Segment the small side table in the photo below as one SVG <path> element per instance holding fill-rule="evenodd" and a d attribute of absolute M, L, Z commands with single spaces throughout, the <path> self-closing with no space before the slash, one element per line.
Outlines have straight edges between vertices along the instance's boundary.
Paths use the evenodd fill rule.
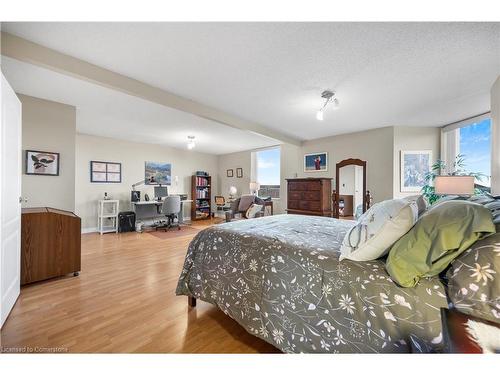
<path fill-rule="evenodd" d="M 265 201 L 265 210 L 267 211 L 268 206 L 270 209 L 270 214 L 271 216 L 274 215 L 273 205 L 273 201 L 271 200 L 267 201 Z"/>
<path fill-rule="evenodd" d="M 118 231 L 118 222 L 119 204 L 119 200 L 98 200 L 98 218 L 97 222 L 98 230 L 101 235 L 105 233 L 115 232 L 116 234 Z M 111 221 L 111 225 L 107 224 Z"/>

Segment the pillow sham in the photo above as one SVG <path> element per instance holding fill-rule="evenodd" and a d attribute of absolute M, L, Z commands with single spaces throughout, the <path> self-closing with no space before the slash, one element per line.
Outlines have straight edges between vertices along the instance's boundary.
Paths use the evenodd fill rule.
<path fill-rule="evenodd" d="M 406 197 L 404 199 L 411 202 L 415 202 L 417 206 L 418 210 L 418 215 L 419 217 L 425 212 L 427 208 L 427 204 L 423 196 L 421 195 L 414 195 Z"/>
<path fill-rule="evenodd" d="M 400 285 L 404 287 L 414 287 L 422 277 L 429 277 L 437 275 L 447 267 L 450 262 L 478 240 L 496 231 L 489 210 L 483 206 L 472 202 L 457 200 L 452 200 L 439 203 L 421 217 L 412 229 L 397 241 L 392 247 L 386 262 L 386 269 L 390 276 Z"/>
<path fill-rule="evenodd" d="M 410 201 L 403 199 L 395 199 L 377 203 L 361 216 L 356 225 L 349 230 L 345 236 L 341 248 L 341 254 L 339 259 L 350 259 L 356 261 L 365 261 L 374 260 L 386 254 L 390 247 L 416 223 L 418 216 L 418 210 L 416 202 Z"/>
<path fill-rule="evenodd" d="M 247 219 L 254 218 L 258 212 L 260 212 L 263 207 L 262 205 L 254 204 L 254 203 L 250 205 L 250 207 L 246 210 L 245 215 L 245 216 Z"/>
<path fill-rule="evenodd" d="M 446 274 L 448 281 L 448 294 L 449 298 L 457 310 L 470 315 L 500 323 L 500 232 L 479 241 L 454 260 L 452 262 L 449 269 Z"/>

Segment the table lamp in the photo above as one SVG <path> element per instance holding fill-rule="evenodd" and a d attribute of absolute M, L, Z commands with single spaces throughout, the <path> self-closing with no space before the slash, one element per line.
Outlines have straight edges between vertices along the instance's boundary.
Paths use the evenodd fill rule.
<path fill-rule="evenodd" d="M 256 195 L 258 190 L 260 189 L 260 184 L 257 182 L 250 182 L 249 186 L 251 194 Z"/>
<path fill-rule="evenodd" d="M 447 176 L 443 175 L 444 176 L 436 176 L 434 182 L 435 194 L 442 195 L 474 195 L 474 176 L 457 176 L 451 175 Z"/>
<path fill-rule="evenodd" d="M 231 186 L 229 189 L 229 197 L 232 201 L 234 198 L 234 197 L 237 193 L 237 188 L 235 186 Z"/>

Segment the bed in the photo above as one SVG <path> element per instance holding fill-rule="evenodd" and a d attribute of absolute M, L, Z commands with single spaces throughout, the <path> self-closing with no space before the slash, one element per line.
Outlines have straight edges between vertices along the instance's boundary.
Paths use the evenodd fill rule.
<path fill-rule="evenodd" d="M 410 335 L 414 335 L 436 349 L 442 346 L 440 308 L 448 307 L 444 287 L 438 277 L 424 279 L 414 288 L 400 288 L 386 273 L 383 261 L 355 262 L 348 260 L 339 261 L 339 250 L 346 231 L 354 225 L 353 221 L 298 215 L 278 215 L 217 225 L 201 231 L 190 243 L 176 291 L 177 295 L 185 295 L 214 304 L 235 320 L 249 332 L 287 353 L 312 352 L 351 353 L 410 352 Z"/>

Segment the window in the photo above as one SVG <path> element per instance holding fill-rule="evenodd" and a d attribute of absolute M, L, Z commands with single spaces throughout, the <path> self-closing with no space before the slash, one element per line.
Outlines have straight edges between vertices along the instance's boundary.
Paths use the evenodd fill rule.
<path fill-rule="evenodd" d="M 264 197 L 279 198 L 280 194 L 280 147 L 253 152 L 253 159 L 254 164 L 252 179 L 260 184 L 260 188 L 258 192 L 258 197 Z"/>
<path fill-rule="evenodd" d="M 464 157 L 464 165 L 462 169 L 468 172 L 479 173 L 483 175 L 480 179 L 476 179 L 476 184 L 483 186 L 487 191 L 491 185 L 491 157 L 492 153 L 491 142 L 491 119 L 488 113 L 474 118 L 449 125 L 443 128 L 442 138 L 442 157 L 445 164 L 447 173 L 453 173 L 457 169 L 453 166 L 457 156 L 460 155 Z"/>
<path fill-rule="evenodd" d="M 491 119 L 487 118 L 479 122 L 460 128 L 459 137 L 459 153 L 465 157 L 465 167 L 468 171 L 481 173 L 486 176 L 475 182 L 478 184 L 489 187 L 491 186 Z"/>

